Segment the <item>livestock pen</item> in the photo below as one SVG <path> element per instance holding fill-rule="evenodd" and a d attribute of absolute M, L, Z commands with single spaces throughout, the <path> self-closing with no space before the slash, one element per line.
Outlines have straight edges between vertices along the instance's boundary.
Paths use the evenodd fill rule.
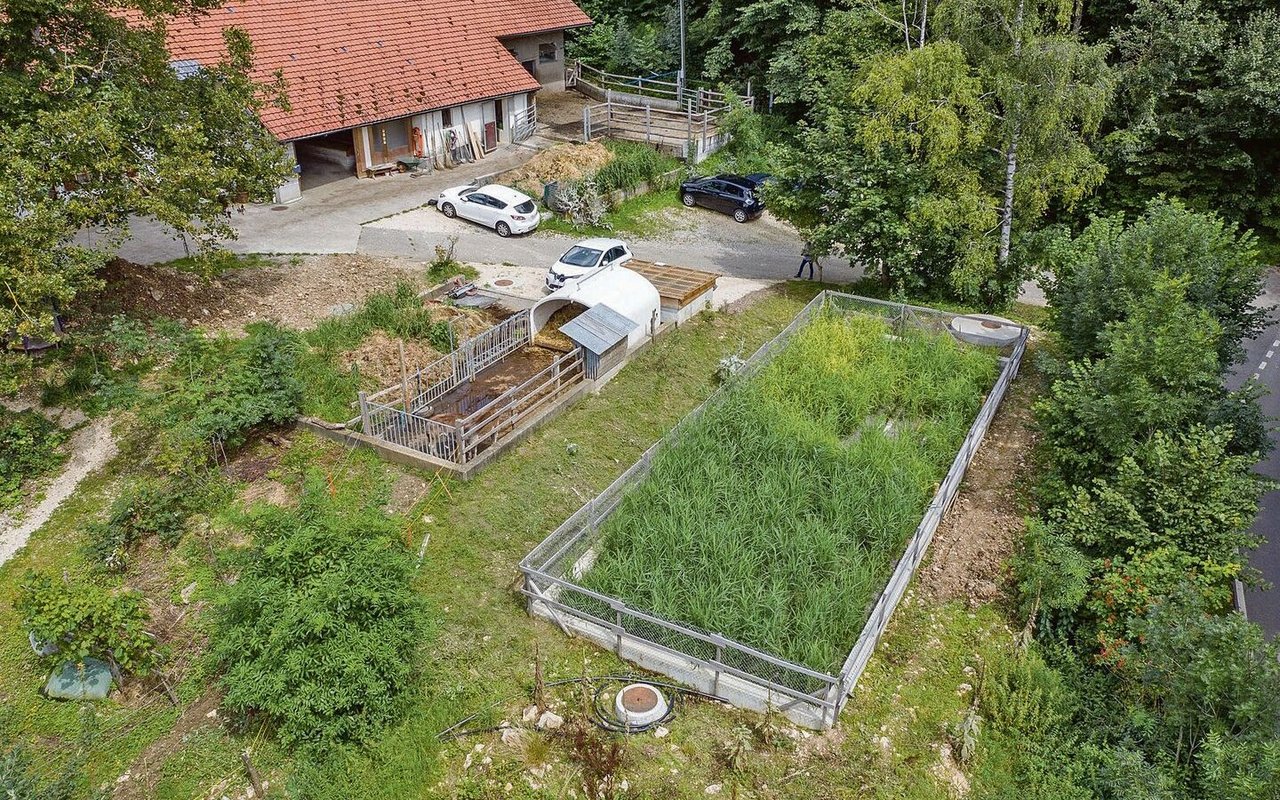
<path fill-rule="evenodd" d="M 798 723 L 820 728 L 834 724 L 955 493 L 1022 358 L 1028 332 L 1020 326 L 824 291 L 785 330 L 750 358 L 747 368 L 649 450 L 601 495 L 586 503 L 520 563 L 530 610 L 641 664 L 744 707 L 781 710 Z"/>

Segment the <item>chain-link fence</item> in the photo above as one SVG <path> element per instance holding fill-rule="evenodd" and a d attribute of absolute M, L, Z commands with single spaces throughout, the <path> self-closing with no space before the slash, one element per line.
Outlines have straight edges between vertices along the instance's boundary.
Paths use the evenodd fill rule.
<path fill-rule="evenodd" d="M 832 726 L 872 654 L 943 516 L 954 500 L 966 470 L 981 443 L 1001 401 L 1016 373 L 1026 346 L 1027 328 L 997 321 L 828 291 L 816 296 L 781 333 L 765 344 L 747 361 L 742 373 L 753 374 L 817 313 L 869 314 L 889 320 L 894 336 L 912 327 L 1002 348 L 1002 369 L 886 586 L 872 606 L 866 625 L 837 676 L 826 674 L 710 632 L 654 616 L 614 598 L 584 588 L 577 583 L 595 562 L 601 526 L 629 489 L 644 480 L 659 449 L 679 436 L 683 427 L 722 397 L 723 388 L 683 419 L 600 494 L 582 506 L 523 559 L 520 566 L 531 613 L 550 618 L 568 633 L 577 633 L 632 660 L 737 704 L 761 710 L 776 708 L 800 724 L 821 728 Z"/>

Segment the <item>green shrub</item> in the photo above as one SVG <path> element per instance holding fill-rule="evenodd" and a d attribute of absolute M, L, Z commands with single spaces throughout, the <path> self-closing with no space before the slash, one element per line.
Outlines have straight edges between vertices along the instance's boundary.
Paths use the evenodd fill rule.
<path fill-rule="evenodd" d="M 10 800 L 70 800 L 81 795 L 83 783 L 83 758 L 75 757 L 67 759 L 58 767 L 59 773 L 56 778 L 48 779 L 36 765 L 23 744 L 12 744 L 0 741 L 0 797 Z"/>
<path fill-rule="evenodd" d="M 157 463 L 162 470 L 173 474 L 194 471 L 242 443 L 250 430 L 260 426 L 284 424 L 295 419 L 302 401 L 302 386 L 296 374 L 298 336 L 269 324 L 254 324 L 245 339 L 196 339 L 178 354 L 172 368 L 166 372 L 159 401 L 143 409 L 142 419 L 158 443 Z"/>
<path fill-rule="evenodd" d="M 159 660 L 155 639 L 144 630 L 149 618 L 144 599 L 140 593 L 129 590 L 114 590 L 86 581 L 73 582 L 30 572 L 21 585 L 15 608 L 22 617 L 24 626 L 37 640 L 55 647 L 56 652 L 47 658 L 52 661 L 98 657 L 114 662 L 123 672 L 146 675 Z"/>
<path fill-rule="evenodd" d="M 606 145 L 614 155 L 613 160 L 601 167 L 595 174 L 595 185 L 600 193 L 608 193 L 616 190 L 633 189 L 643 182 L 655 183 L 660 176 L 677 168 L 680 164 L 677 160 L 662 153 L 654 147 L 641 143 L 610 141 Z"/>
<path fill-rule="evenodd" d="M 188 519 L 197 509 L 198 503 L 194 480 L 185 476 L 167 479 L 144 477 L 135 480 L 113 503 L 106 521 L 91 524 L 88 528 L 90 553 L 111 571 L 123 571 L 127 568 L 131 549 L 144 537 L 156 536 L 164 546 L 175 546 L 186 531 Z"/>
<path fill-rule="evenodd" d="M 445 244 L 437 244 L 434 249 L 434 257 L 428 265 L 427 275 L 429 280 L 433 285 L 440 284 L 455 276 L 462 276 L 469 279 L 474 279 L 479 274 L 474 268 L 460 262 L 455 257 L 456 236 L 450 236 Z"/>
<path fill-rule="evenodd" d="M 400 537 L 401 523 L 359 496 L 331 495 L 322 474 L 309 473 L 298 509 L 259 508 L 245 522 L 255 541 L 235 584 L 226 588 L 215 609 L 211 656 L 222 669 L 223 706 L 234 713 L 259 713 L 272 721 L 286 746 L 297 747 L 368 739 L 401 714 L 420 669 L 415 656 L 427 633 L 424 603 L 410 585 L 414 564 Z"/>
<path fill-rule="evenodd" d="M 24 488 L 30 481 L 51 473 L 62 464 L 67 455 L 59 450 L 66 438 L 65 432 L 40 414 L 27 412 L 4 417 L 0 424 L 0 511 L 13 507 L 22 499 Z"/>

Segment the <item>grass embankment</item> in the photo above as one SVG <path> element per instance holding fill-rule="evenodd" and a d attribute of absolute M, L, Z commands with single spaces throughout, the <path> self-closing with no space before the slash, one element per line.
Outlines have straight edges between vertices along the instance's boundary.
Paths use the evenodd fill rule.
<path fill-rule="evenodd" d="M 658 454 L 650 476 L 629 494 L 606 525 L 600 556 L 583 583 L 652 613 L 724 635 L 819 670 L 836 670 L 858 635 L 868 611 L 956 452 L 997 369 L 993 354 L 958 345 L 951 339 L 912 331 L 898 341 L 887 337 L 888 325 L 875 317 L 822 315 L 801 330 L 760 373 L 729 391 Z"/>
<path fill-rule="evenodd" d="M 572 236 L 627 236 L 641 238 L 651 237 L 670 227 L 666 212 L 681 207 L 676 192 L 660 180 L 661 176 L 680 167 L 680 161 L 642 143 L 606 140 L 605 144 L 614 158 L 589 177 L 596 190 L 603 195 L 620 190 L 633 190 L 642 183 L 648 183 L 649 192 L 625 200 L 610 208 L 599 224 L 577 224 L 561 216 L 555 216 L 541 223 L 540 229 Z"/>
<path fill-rule="evenodd" d="M 351 405 L 360 390 L 376 390 L 384 387 L 356 370 L 342 367 L 340 355 L 355 348 L 376 331 L 381 330 L 392 336 L 408 340 L 424 340 L 440 352 L 448 352 L 453 342 L 448 323 L 434 318 L 430 310 L 424 307 L 413 284 L 401 283 L 392 291 L 370 295 L 361 307 L 349 314 L 324 320 L 313 329 L 299 333 L 302 344 L 297 361 L 298 376 L 305 388 L 302 412 L 339 423 L 353 416 Z"/>

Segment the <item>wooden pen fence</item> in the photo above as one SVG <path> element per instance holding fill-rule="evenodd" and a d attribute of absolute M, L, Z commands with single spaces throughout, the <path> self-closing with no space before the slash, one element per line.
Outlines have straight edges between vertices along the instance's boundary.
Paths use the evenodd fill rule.
<path fill-rule="evenodd" d="M 462 343 L 454 351 L 425 368 L 406 375 L 401 383 L 371 394 L 359 393 L 358 404 L 361 415 L 347 424 L 358 424 L 363 434 L 463 466 L 527 422 L 557 398 L 584 381 L 583 355 L 580 347 L 558 357 L 551 364 L 481 406 L 465 417 L 449 422 L 433 419 L 438 401 L 531 342 L 531 324 L 528 312 L 522 312 Z"/>

